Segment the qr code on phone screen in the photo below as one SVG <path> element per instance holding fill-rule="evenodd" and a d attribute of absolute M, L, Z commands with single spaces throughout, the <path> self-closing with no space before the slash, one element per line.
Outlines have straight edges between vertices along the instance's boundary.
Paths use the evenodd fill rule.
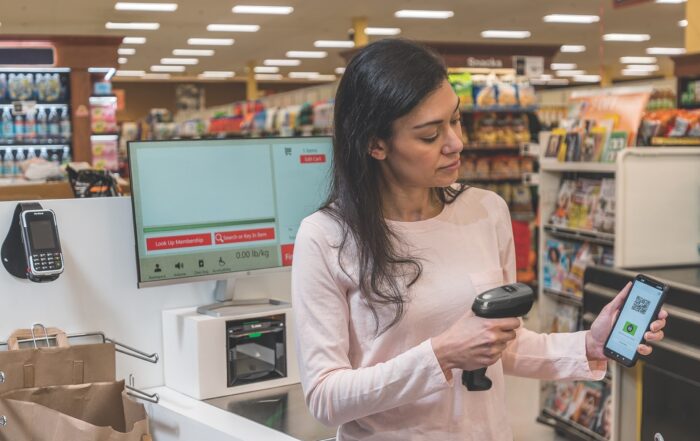
<path fill-rule="evenodd" d="M 641 314 L 645 314 L 647 311 L 650 304 L 650 301 L 643 298 L 639 296 L 637 296 L 634 301 L 632 308 L 632 310 L 640 313 Z"/>

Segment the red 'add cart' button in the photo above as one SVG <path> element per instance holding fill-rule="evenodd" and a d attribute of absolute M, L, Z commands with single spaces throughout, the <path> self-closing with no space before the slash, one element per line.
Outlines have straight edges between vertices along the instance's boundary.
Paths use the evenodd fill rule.
<path fill-rule="evenodd" d="M 300 157 L 300 161 L 302 164 L 317 163 L 325 163 L 326 161 L 326 155 L 324 154 L 316 154 L 312 155 L 301 155 Z"/>
<path fill-rule="evenodd" d="M 274 228 L 262 228 L 260 229 L 240 230 L 236 231 L 218 232 L 214 234 L 215 242 L 217 245 L 245 242 L 268 240 L 275 240 L 275 233 Z"/>
<path fill-rule="evenodd" d="M 281 245 L 281 250 L 282 260 L 283 266 L 290 266 L 292 265 L 292 261 L 294 248 L 294 244 L 284 244 L 286 245 Z"/>
<path fill-rule="evenodd" d="M 207 233 L 208 234 L 199 234 L 185 235 L 150 238 L 146 239 L 146 246 L 148 251 L 154 251 L 170 249 L 204 246 L 211 245 L 211 234 Z"/>

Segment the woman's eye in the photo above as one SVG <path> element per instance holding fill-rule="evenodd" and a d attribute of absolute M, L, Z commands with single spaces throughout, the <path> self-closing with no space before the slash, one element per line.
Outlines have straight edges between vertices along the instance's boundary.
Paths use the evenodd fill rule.
<path fill-rule="evenodd" d="M 457 118 L 452 120 L 451 119 L 450 124 L 454 126 L 455 125 L 461 122 L 459 118 Z"/>
<path fill-rule="evenodd" d="M 420 138 L 424 141 L 430 143 L 430 142 L 434 142 L 438 138 L 439 134 L 437 133 L 435 133 L 435 135 L 428 137 L 426 137 Z"/>

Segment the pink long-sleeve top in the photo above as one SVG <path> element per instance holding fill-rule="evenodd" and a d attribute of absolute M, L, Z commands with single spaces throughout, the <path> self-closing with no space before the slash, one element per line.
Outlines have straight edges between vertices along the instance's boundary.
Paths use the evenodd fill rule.
<path fill-rule="evenodd" d="M 515 281 L 516 274 L 513 237 L 509 211 L 505 201 L 491 192 L 470 187 L 433 219 L 413 222 L 387 221 L 400 238 L 402 249 L 420 258 L 424 270 L 418 281 L 406 290 L 405 314 L 398 324 L 377 336 L 374 317 L 360 293 L 357 281 L 358 270 L 351 251 L 343 255 L 344 272 L 337 261 L 341 232 L 339 225 L 327 213 L 317 212 L 303 220 L 296 239 L 292 273 L 292 296 L 301 378 L 307 404 L 315 417 L 326 425 L 338 425 L 338 440 L 437 440 L 512 441 L 513 437 L 506 409 L 506 399 L 514 399 L 504 387 L 504 374 L 543 379 L 603 379 L 606 362 L 591 363 L 586 359 L 585 332 L 545 335 L 521 328 L 498 362 L 488 368 L 487 374 L 494 383 L 489 391 L 470 392 L 461 383 L 461 370 L 453 369 L 451 382 L 446 379 L 431 345 L 431 338 L 437 336 L 469 310 L 476 295 L 486 290 Z M 384 324 L 393 317 L 393 308 L 379 307 L 379 318 Z M 537 397 L 518 397 L 532 400 L 537 406 Z"/>

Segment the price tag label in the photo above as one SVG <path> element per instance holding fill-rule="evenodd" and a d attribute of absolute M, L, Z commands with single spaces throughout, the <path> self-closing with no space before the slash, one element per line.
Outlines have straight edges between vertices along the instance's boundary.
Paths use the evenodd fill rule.
<path fill-rule="evenodd" d="M 12 113 L 16 115 L 24 115 L 34 113 L 36 110 L 36 101 L 16 101 L 12 103 L 13 108 Z"/>

